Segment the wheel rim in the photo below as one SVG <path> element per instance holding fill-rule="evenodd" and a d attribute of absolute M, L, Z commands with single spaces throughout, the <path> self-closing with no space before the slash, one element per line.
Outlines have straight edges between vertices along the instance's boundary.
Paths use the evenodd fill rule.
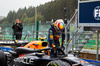
<path fill-rule="evenodd" d="M 47 66 L 57 66 L 57 64 L 55 63 L 51 63 L 47 64 Z"/>

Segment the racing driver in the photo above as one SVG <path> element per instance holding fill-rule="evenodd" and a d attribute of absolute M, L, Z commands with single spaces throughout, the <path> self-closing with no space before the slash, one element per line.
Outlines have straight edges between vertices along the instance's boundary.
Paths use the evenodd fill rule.
<path fill-rule="evenodd" d="M 65 39 L 65 35 L 64 31 L 65 33 L 64 25 L 64 21 L 61 19 L 59 19 L 57 20 L 53 23 L 52 22 L 51 28 L 50 26 L 48 33 L 49 31 L 48 36 L 48 45 L 51 47 L 55 46 L 55 48 L 60 47 L 60 43 L 59 39 L 61 36 L 62 40 L 61 48 L 64 49 L 64 43 Z M 52 52 L 51 50 L 50 56 L 52 56 Z"/>

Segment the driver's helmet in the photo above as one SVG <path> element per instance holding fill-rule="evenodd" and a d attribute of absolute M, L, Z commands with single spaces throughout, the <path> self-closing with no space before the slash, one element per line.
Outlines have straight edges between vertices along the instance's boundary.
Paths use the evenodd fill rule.
<path fill-rule="evenodd" d="M 55 21 L 54 26 L 54 27 L 56 31 L 60 31 L 64 29 L 64 21 L 61 19 L 59 19 Z"/>

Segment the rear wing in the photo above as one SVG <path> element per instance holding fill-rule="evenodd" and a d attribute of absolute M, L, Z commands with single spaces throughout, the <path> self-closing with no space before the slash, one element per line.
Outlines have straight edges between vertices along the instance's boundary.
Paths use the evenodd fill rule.
<path fill-rule="evenodd" d="M 0 45 L 14 46 L 12 45 L 16 46 L 14 45 L 18 46 L 29 43 L 27 40 L 2 40 L 0 41 Z"/>

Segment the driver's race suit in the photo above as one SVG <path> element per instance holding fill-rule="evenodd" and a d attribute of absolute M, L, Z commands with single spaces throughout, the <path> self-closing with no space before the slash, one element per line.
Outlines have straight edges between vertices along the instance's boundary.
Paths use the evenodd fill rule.
<path fill-rule="evenodd" d="M 62 40 L 62 45 L 60 46 L 64 48 L 63 43 L 64 45 L 65 37 L 65 29 L 62 30 L 58 32 L 54 29 L 54 26 L 52 26 L 49 28 L 48 35 L 48 43 L 51 48 L 53 43 L 56 47 L 59 47 L 60 45 L 59 37 L 60 38 L 61 36 Z"/>

